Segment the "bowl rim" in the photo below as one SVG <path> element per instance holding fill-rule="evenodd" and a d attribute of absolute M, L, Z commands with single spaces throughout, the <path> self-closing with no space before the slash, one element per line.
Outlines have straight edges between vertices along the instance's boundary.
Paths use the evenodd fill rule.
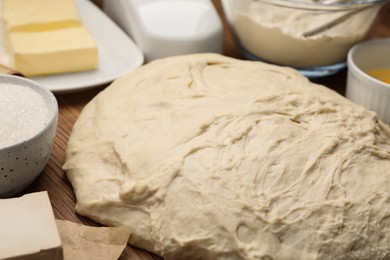
<path fill-rule="evenodd" d="M 383 4 L 389 0 L 341 0 L 335 1 L 337 0 L 330 0 L 326 5 L 326 1 L 316 0 L 312 1 L 304 0 L 254 0 L 257 2 L 262 2 L 274 5 L 299 9 L 316 10 L 343 11 L 347 10 L 360 8 L 364 8 L 375 5 Z"/>
<path fill-rule="evenodd" d="M 39 137 L 46 129 L 50 127 L 54 124 L 57 124 L 59 109 L 57 100 L 53 93 L 47 88 L 30 79 L 24 77 L 12 75 L 4 74 L 0 74 L 0 84 L 5 83 L 16 84 L 20 84 L 34 89 L 35 88 L 39 89 L 39 94 L 44 95 L 48 98 L 48 102 L 50 114 L 46 124 L 38 131 L 28 138 L 10 145 L 5 146 L 0 148 L 0 152 L 14 148 L 31 141 Z"/>

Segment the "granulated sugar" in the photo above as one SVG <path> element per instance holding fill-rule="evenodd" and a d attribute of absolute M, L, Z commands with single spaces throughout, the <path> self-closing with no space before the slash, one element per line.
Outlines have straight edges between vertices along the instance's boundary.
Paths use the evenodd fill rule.
<path fill-rule="evenodd" d="M 40 93 L 29 87 L 5 83 L 0 83 L 0 149 L 7 146 L 18 143 L 31 137 L 42 129 L 48 123 L 49 113 L 48 104 Z"/>

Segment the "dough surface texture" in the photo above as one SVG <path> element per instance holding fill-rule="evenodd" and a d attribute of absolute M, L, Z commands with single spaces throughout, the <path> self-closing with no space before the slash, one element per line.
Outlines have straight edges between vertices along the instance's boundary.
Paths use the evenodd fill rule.
<path fill-rule="evenodd" d="M 328 88 L 311 83 L 294 70 L 256 62 L 243 61 L 212 54 L 198 54 L 163 59 L 152 62 L 117 80 L 99 94 L 86 106 L 75 124 L 69 140 L 64 168 L 77 196 L 76 211 L 105 225 L 127 226 L 131 231 L 130 243 L 170 259 L 218 259 L 305 260 L 316 259 L 337 260 L 390 259 L 390 130 L 374 113 L 354 104 Z"/>

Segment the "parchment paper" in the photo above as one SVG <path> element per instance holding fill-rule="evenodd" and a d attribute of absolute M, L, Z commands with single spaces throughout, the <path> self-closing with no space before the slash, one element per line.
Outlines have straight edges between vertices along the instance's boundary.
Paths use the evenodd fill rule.
<path fill-rule="evenodd" d="M 65 260 L 77 260 L 81 259 L 86 260 L 111 260 L 109 259 L 117 260 L 120 256 L 127 244 L 131 232 L 126 227 L 92 227 L 79 224 L 68 221 L 60 220 L 56 220 L 57 225 L 63 245 L 64 257 Z"/>

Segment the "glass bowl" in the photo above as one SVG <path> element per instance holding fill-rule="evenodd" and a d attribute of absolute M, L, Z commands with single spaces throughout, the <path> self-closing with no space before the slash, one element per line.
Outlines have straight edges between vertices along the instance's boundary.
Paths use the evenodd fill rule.
<path fill-rule="evenodd" d="M 246 59 L 263 61 L 274 64 L 296 68 L 304 75 L 310 78 L 314 78 L 326 76 L 333 74 L 344 68 L 346 64 L 347 53 L 352 46 L 366 38 L 381 7 L 386 0 L 364 0 L 360 1 L 354 0 L 299 0 L 295 1 L 287 0 L 222 0 L 223 9 L 236 42 L 241 52 Z"/>

